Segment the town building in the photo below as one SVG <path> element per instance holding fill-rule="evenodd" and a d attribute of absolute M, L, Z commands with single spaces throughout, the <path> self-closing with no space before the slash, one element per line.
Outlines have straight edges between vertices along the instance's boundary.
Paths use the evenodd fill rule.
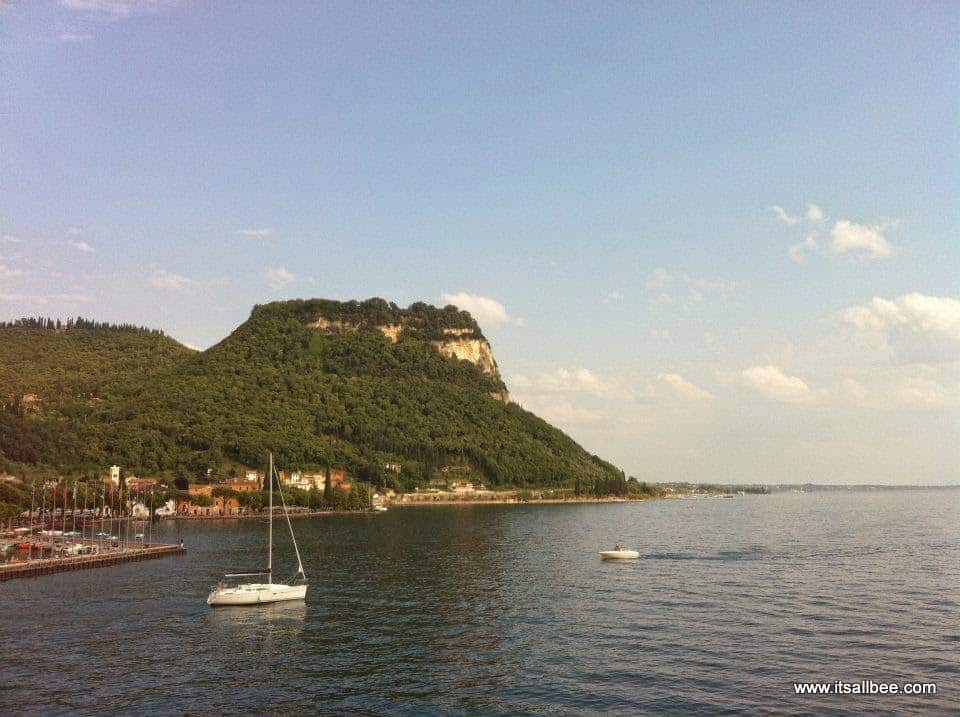
<path fill-rule="evenodd" d="M 325 488 L 326 480 L 326 476 L 321 473 L 309 473 L 301 471 L 292 471 L 288 474 L 283 471 L 280 471 L 281 484 L 287 487 L 305 490 L 317 490 L 322 492 Z"/>
<path fill-rule="evenodd" d="M 332 488 L 337 490 L 348 491 L 351 489 L 352 485 L 347 479 L 344 470 L 331 468 L 328 472 L 330 483 Z"/>
<path fill-rule="evenodd" d="M 125 484 L 129 493 L 139 493 L 151 489 L 158 485 L 158 480 L 153 478 L 140 478 L 133 476 L 131 476 L 125 479 Z"/>
<path fill-rule="evenodd" d="M 165 502 L 165 504 L 155 509 L 154 514 L 157 516 L 170 516 L 176 514 L 177 510 L 177 502 L 172 499 Z M 132 516 L 139 518 L 149 518 L 150 512 L 147 505 L 140 501 L 134 501 L 132 508 Z"/>

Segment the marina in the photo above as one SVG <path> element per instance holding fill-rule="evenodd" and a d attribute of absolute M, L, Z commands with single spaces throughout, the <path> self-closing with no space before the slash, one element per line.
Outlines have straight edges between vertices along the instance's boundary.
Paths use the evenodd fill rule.
<path fill-rule="evenodd" d="M 140 544 L 126 549 L 115 549 L 110 552 L 99 552 L 92 554 L 69 555 L 0 564 L 0 582 L 21 578 L 28 578 L 55 573 L 104 567 L 129 562 L 133 562 L 183 554 L 187 551 L 181 545 L 171 544 Z"/>

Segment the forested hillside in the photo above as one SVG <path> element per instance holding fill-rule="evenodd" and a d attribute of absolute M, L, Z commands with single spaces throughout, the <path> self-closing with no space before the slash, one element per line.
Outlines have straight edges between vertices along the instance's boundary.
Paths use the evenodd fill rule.
<path fill-rule="evenodd" d="M 572 439 L 522 408 L 493 398 L 506 390 L 498 374 L 466 361 L 441 355 L 434 344 L 452 331 L 483 339 L 479 328 L 468 313 L 416 304 L 405 310 L 376 298 L 365 302 L 289 301 L 255 307 L 250 318 L 223 341 L 205 352 L 193 352 L 161 334 L 131 327 L 89 326 L 0 326 L 0 394 L 6 399 L 0 414 L 0 451 L 5 464 L 87 475 L 115 462 L 138 475 L 183 474 L 192 479 L 221 472 L 233 464 L 258 466 L 269 449 L 288 468 L 342 467 L 361 479 L 408 489 L 431 480 L 443 466 L 453 467 L 493 485 L 551 485 L 620 477 L 620 471 L 582 450 Z M 380 327 L 388 325 L 402 327 L 391 339 Z M 400 463 L 400 474 L 384 470 L 385 463 Z"/>

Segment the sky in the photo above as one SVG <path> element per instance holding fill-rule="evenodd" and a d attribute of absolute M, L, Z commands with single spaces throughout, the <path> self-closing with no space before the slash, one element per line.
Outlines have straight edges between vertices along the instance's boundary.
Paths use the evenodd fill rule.
<path fill-rule="evenodd" d="M 88 317 L 157 327 L 192 347 L 209 348 L 247 318 L 253 304 L 298 296 L 456 304 L 480 320 L 514 399 L 639 479 L 669 481 L 960 484 L 960 6 L 955 3 L 337 3 L 158 0 L 0 0 L 0 321 L 31 315 Z"/>

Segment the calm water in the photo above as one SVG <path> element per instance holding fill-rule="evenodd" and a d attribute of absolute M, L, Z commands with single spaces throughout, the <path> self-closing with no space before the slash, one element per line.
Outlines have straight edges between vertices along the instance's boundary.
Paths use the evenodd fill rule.
<path fill-rule="evenodd" d="M 219 571 L 259 565 L 266 524 L 206 522 L 183 526 L 188 556 L 0 584 L 0 713 L 172 714 L 267 712 L 275 714 L 347 713 L 466 714 L 566 713 L 677 714 L 834 712 L 957 714 L 960 702 L 960 492 L 929 491 L 890 493 L 789 494 L 728 500 L 662 501 L 641 504 L 411 508 L 375 515 L 295 520 L 311 584 L 307 605 L 211 609 L 203 601 Z M 792 680 L 937 681 L 936 697 L 796 697 Z M 596 551 L 617 541 L 640 549 L 641 561 L 617 564 L 601 562 Z M 281 572 L 294 566 L 286 539 L 275 556 Z M 175 540 L 176 526 L 161 529 Z"/>

